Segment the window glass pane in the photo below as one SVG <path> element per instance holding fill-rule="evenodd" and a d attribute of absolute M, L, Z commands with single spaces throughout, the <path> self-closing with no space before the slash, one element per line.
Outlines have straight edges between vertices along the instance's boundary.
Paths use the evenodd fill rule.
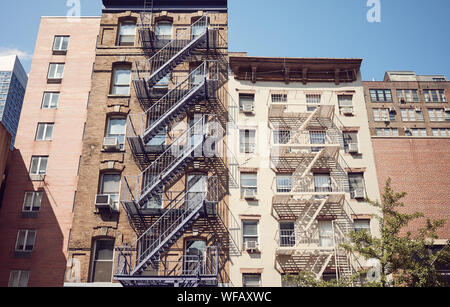
<path fill-rule="evenodd" d="M 33 193 L 32 192 L 29 192 L 25 193 L 25 196 L 23 209 L 26 211 L 30 211 L 32 206 L 33 197 Z"/>
<path fill-rule="evenodd" d="M 257 222 L 248 221 L 244 221 L 246 222 L 243 222 L 243 232 L 244 236 L 256 236 L 258 235 Z"/>
<path fill-rule="evenodd" d="M 96 250 L 95 259 L 98 260 L 112 260 L 113 258 L 114 241 L 112 240 L 99 240 L 97 241 L 96 242 Z"/>
<path fill-rule="evenodd" d="M 246 287 L 260 287 L 261 281 L 261 275 L 257 274 L 244 274 L 243 277 L 243 286 Z"/>
<path fill-rule="evenodd" d="M 43 193 L 41 192 L 36 192 L 38 193 L 34 193 L 33 207 L 33 211 L 39 211 L 39 210 L 41 206 L 42 197 Z"/>
<path fill-rule="evenodd" d="M 63 37 L 62 45 L 61 46 L 61 50 L 67 50 L 69 42 L 69 37 Z"/>
<path fill-rule="evenodd" d="M 111 118 L 109 120 L 108 135 L 113 135 L 111 136 L 118 135 L 125 135 L 126 131 L 126 119 L 124 118 Z"/>
<path fill-rule="evenodd" d="M 36 136 L 36 140 L 42 140 L 44 139 L 45 125 L 43 124 L 38 124 L 38 126 Z"/>
<path fill-rule="evenodd" d="M 10 275 L 9 284 L 8 282 L 8 287 L 18 287 L 19 285 L 20 271 L 11 271 Z"/>
<path fill-rule="evenodd" d="M 28 233 L 27 237 L 25 250 L 28 251 L 32 251 L 34 247 L 36 235 L 36 232 L 34 231 L 28 231 Z"/>
<path fill-rule="evenodd" d="M 50 78 L 54 78 L 56 74 L 56 64 L 50 64 L 50 67 L 48 77 Z"/>
<path fill-rule="evenodd" d="M 399 136 L 398 130 L 399 129 L 395 128 L 393 129 L 392 130 L 392 134 L 395 136 Z"/>
<path fill-rule="evenodd" d="M 131 72 L 130 70 L 124 70 L 120 69 L 115 71 L 115 77 L 114 81 L 115 85 L 129 85 L 130 82 Z"/>
<path fill-rule="evenodd" d="M 56 78 L 62 78 L 63 76 L 64 68 L 64 64 L 58 64 L 57 67 Z"/>
<path fill-rule="evenodd" d="M 24 247 L 26 235 L 26 231 L 24 230 L 20 230 L 18 234 L 18 236 L 16 244 L 16 250 L 20 251 L 24 250 Z"/>
<path fill-rule="evenodd" d="M 39 158 L 40 157 L 32 157 L 32 160 L 30 169 L 30 173 L 33 174 L 38 174 Z"/>
<path fill-rule="evenodd" d="M 30 271 L 20 271 L 19 287 L 26 287 L 28 286 L 29 272 Z"/>
<path fill-rule="evenodd" d="M 172 23 L 168 22 L 161 22 L 157 24 L 156 29 L 156 37 L 157 35 L 159 39 L 170 39 L 172 36 Z"/>
<path fill-rule="evenodd" d="M 243 173 L 241 175 L 241 185 L 244 187 L 256 187 L 257 185 L 257 174 L 253 174 Z"/>
<path fill-rule="evenodd" d="M 54 125 L 52 124 L 45 124 L 46 130 L 45 136 L 45 140 L 50 140 L 52 139 L 53 129 Z"/>
<path fill-rule="evenodd" d="M 120 28 L 120 35 L 135 36 L 136 30 L 136 25 L 133 23 L 121 23 Z"/>
<path fill-rule="evenodd" d="M 42 174 L 40 175 L 46 174 L 46 170 L 48 161 L 48 158 L 47 157 L 43 157 L 40 159 L 39 174 Z"/>
<path fill-rule="evenodd" d="M 121 175 L 115 174 L 106 174 L 104 175 L 103 176 L 103 181 L 101 194 L 118 194 L 120 190 L 120 185 Z"/>

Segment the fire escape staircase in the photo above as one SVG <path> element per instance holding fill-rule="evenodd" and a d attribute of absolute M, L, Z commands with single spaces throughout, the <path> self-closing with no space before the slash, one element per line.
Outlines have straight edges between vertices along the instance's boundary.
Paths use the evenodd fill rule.
<path fill-rule="evenodd" d="M 150 76 L 145 80 L 149 88 L 151 88 L 156 84 L 176 67 L 187 59 L 195 50 L 209 46 L 208 16 L 205 14 L 185 30 L 177 34 L 176 38 L 172 40 L 149 59 L 150 67 Z"/>

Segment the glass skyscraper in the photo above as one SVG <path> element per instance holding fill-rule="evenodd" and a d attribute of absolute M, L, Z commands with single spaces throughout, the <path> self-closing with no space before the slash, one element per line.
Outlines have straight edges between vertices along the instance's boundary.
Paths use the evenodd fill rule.
<path fill-rule="evenodd" d="M 14 54 L 13 56 L 6 56 L 0 57 L 0 120 L 11 135 L 12 135 L 11 148 L 13 148 L 18 127 L 28 77 L 19 60 Z"/>

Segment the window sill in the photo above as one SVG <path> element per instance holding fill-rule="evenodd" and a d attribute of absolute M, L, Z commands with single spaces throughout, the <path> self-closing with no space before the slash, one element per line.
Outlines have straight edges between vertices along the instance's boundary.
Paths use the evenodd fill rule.
<path fill-rule="evenodd" d="M 16 251 L 14 252 L 15 258 L 31 258 L 32 251 Z"/>
<path fill-rule="evenodd" d="M 21 216 L 23 218 L 27 218 L 34 219 L 38 217 L 38 213 L 40 212 L 28 211 L 22 211 Z"/>
<path fill-rule="evenodd" d="M 62 83 L 62 78 L 47 78 L 47 83 L 50 84 L 58 84 Z"/>
<path fill-rule="evenodd" d="M 45 181 L 45 179 L 46 175 L 42 175 L 30 174 L 29 176 L 31 181 Z"/>
<path fill-rule="evenodd" d="M 106 97 L 115 99 L 126 98 L 131 98 L 131 95 L 118 95 L 110 94 Z"/>
<path fill-rule="evenodd" d="M 53 55 L 67 55 L 67 50 L 53 50 Z"/>
<path fill-rule="evenodd" d="M 124 153 L 127 151 L 124 149 L 116 150 L 112 150 L 102 149 L 101 152 L 104 153 Z"/>

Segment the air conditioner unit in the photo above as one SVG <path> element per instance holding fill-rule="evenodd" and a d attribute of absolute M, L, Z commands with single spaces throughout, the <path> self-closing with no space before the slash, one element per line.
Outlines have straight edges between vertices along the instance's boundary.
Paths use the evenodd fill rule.
<path fill-rule="evenodd" d="M 353 108 L 342 108 L 341 111 L 342 114 L 347 115 L 353 115 Z"/>
<path fill-rule="evenodd" d="M 246 241 L 245 244 L 245 250 L 250 252 L 254 252 L 258 251 L 259 248 L 258 243 L 257 241 Z"/>
<path fill-rule="evenodd" d="M 98 194 L 100 195 L 96 195 L 95 201 L 95 205 L 98 210 L 107 209 L 108 209 L 112 211 L 117 211 L 117 209 L 113 201 L 112 200 L 111 195 L 106 195 Z"/>
<path fill-rule="evenodd" d="M 120 148 L 120 146 L 118 138 L 114 137 L 105 137 L 103 143 L 103 149 L 108 150 L 119 150 Z"/>
<path fill-rule="evenodd" d="M 400 97 L 400 103 L 406 103 L 406 99 L 402 97 L 401 99 Z"/>
<path fill-rule="evenodd" d="M 351 192 L 351 197 L 354 199 L 365 199 L 365 193 L 363 189 L 356 189 Z"/>
<path fill-rule="evenodd" d="M 253 113 L 254 111 L 254 105 L 249 103 L 247 103 L 242 105 L 242 111 L 245 113 Z"/>
<path fill-rule="evenodd" d="M 256 199 L 257 197 L 257 191 L 254 189 L 245 189 L 244 192 L 244 198 L 247 199 Z"/>
<path fill-rule="evenodd" d="M 410 128 L 404 127 L 404 132 L 406 133 L 407 132 L 411 132 Z"/>
<path fill-rule="evenodd" d="M 349 153 L 355 153 L 355 154 L 359 153 L 359 148 L 358 143 L 350 143 L 349 145 L 348 143 Z"/>
<path fill-rule="evenodd" d="M 443 110 L 447 113 L 449 113 L 450 112 L 450 108 L 446 108 Z"/>
<path fill-rule="evenodd" d="M 390 107 L 392 108 L 389 108 L 389 112 L 392 113 L 396 113 L 396 109 L 394 107 Z"/>
<path fill-rule="evenodd" d="M 416 107 L 418 108 L 415 108 L 416 113 L 417 112 L 421 112 L 421 108 L 420 107 Z"/>

